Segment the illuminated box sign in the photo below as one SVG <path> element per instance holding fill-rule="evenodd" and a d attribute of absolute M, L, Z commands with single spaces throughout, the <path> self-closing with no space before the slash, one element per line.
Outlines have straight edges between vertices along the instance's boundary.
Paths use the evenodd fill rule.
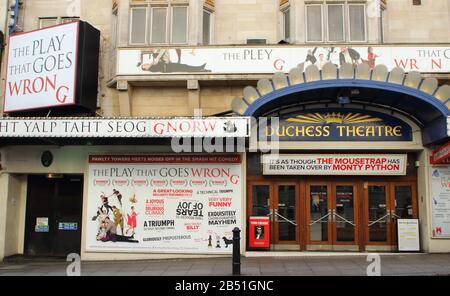
<path fill-rule="evenodd" d="M 382 113 L 362 110 L 324 109 L 326 110 L 310 110 L 298 113 L 291 114 L 288 116 L 280 118 L 278 126 L 273 123 L 266 126 L 259 125 L 259 139 L 286 141 L 412 141 L 412 131 L 410 126 L 397 118 Z"/>
<path fill-rule="evenodd" d="M 398 154 L 376 155 L 371 154 L 351 155 L 321 154 L 275 155 L 268 154 L 262 156 L 263 170 L 263 174 L 268 175 L 406 175 L 406 162 L 407 158 L 405 154 Z"/>
<path fill-rule="evenodd" d="M 77 21 L 34 31 L 10 35 L 8 47 L 7 74 L 5 88 L 4 112 L 11 112 L 67 106 L 80 106 L 84 109 L 95 110 L 97 96 L 99 44 L 100 32 L 89 24 L 81 21 Z"/>
<path fill-rule="evenodd" d="M 434 151 L 433 152 L 431 158 L 431 164 L 446 164 L 450 163 L 450 142 L 447 143 Z"/>

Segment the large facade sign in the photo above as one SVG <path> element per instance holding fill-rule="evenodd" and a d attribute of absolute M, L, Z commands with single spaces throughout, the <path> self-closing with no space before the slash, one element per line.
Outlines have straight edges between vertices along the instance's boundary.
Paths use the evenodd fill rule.
<path fill-rule="evenodd" d="M 135 138 L 176 137 L 247 137 L 249 134 L 249 118 L 241 117 L 226 117 L 192 118 L 152 119 L 120 119 L 96 118 L 88 118 L 76 119 L 72 118 L 66 119 L 61 118 L 39 119 L 0 119 L 0 138 L 5 137 L 50 137 L 70 137 Z"/>
<path fill-rule="evenodd" d="M 431 167 L 432 176 L 431 177 L 432 186 L 431 191 L 431 197 L 432 203 L 431 207 L 432 211 L 432 236 L 438 238 L 450 238 L 450 167 L 446 166 L 438 167 Z"/>
<path fill-rule="evenodd" d="M 351 47 L 344 46 L 314 47 L 281 46 L 273 47 L 240 47 L 197 48 L 169 49 L 165 48 L 157 49 L 123 49 L 118 51 L 118 66 L 117 75 L 142 75 L 184 73 L 228 74 L 251 73 L 265 73 L 286 72 L 295 67 L 300 63 L 304 62 L 306 66 L 313 64 L 320 68 L 327 63 L 330 62 L 339 66 L 344 63 L 365 64 L 372 68 L 379 64 L 385 65 L 390 69 L 397 67 L 403 68 L 407 71 L 419 71 L 425 73 L 443 73 L 450 72 L 450 48 L 439 46 L 377 46 L 369 47 L 365 46 Z"/>
<path fill-rule="evenodd" d="M 371 154 L 352 155 L 330 154 L 298 154 L 294 155 L 282 154 L 278 155 L 267 154 L 262 156 L 263 170 L 263 175 L 406 175 L 406 164 L 407 156 L 404 154 L 375 155 Z"/>
<path fill-rule="evenodd" d="M 236 227 L 241 228 L 242 202 L 242 183 L 240 155 L 97 155 L 90 156 L 87 216 L 85 221 L 86 233 L 86 251 L 93 251 L 183 253 L 219 254 L 230 254 L 232 250 L 232 230 Z"/>
<path fill-rule="evenodd" d="M 76 21 L 39 30 L 13 35 L 9 37 L 8 50 L 7 73 L 5 89 L 4 112 L 24 111 L 25 110 L 73 105 L 79 104 L 90 108 L 96 104 L 98 65 L 99 31 L 84 22 Z"/>
<path fill-rule="evenodd" d="M 259 133 L 260 140 L 264 139 L 284 141 L 412 141 L 412 130 L 409 125 L 398 119 L 382 113 L 363 110 L 338 109 L 330 108 L 329 109 L 311 110 L 303 111 L 286 116 L 279 119 L 278 126 L 272 122 L 265 126 L 260 126 Z"/>

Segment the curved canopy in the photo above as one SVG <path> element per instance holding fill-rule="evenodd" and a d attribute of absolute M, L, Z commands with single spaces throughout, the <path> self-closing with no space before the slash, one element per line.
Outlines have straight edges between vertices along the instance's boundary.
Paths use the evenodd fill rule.
<path fill-rule="evenodd" d="M 371 70 L 366 64 L 357 65 L 345 64 L 339 69 L 333 64 L 327 64 L 320 70 L 314 65 L 307 67 L 304 72 L 302 63 L 288 74 L 276 73 L 271 81 L 266 79 L 260 80 L 256 89 L 250 86 L 246 87 L 242 98 L 234 98 L 232 108 L 235 113 L 247 116 L 257 117 L 270 115 L 280 110 L 298 105 L 303 106 L 320 103 L 338 104 L 344 107 L 349 104 L 358 104 L 377 107 L 406 115 L 422 127 L 423 143 L 430 144 L 442 141 L 447 139 L 447 118 L 450 114 L 449 106 L 450 86 L 446 85 L 439 87 L 436 78 L 429 78 L 423 79 L 419 72 L 404 73 L 403 69 L 397 68 L 388 73 L 386 66 L 380 65 Z"/>

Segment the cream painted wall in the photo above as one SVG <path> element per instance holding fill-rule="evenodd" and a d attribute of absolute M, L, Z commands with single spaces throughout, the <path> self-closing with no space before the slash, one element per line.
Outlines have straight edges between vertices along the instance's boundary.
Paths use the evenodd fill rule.
<path fill-rule="evenodd" d="M 0 261 L 4 259 L 5 253 L 6 234 L 7 208 L 8 195 L 9 185 L 8 187 L 10 175 L 6 173 L 1 173 L 0 176 Z"/>
<path fill-rule="evenodd" d="M 422 5 L 414 6 L 411 0 L 396 0 L 392 1 L 387 1 L 385 32 L 385 43 L 397 43 L 408 42 L 427 43 L 450 42 L 450 1 L 446 0 L 422 0 Z"/>
<path fill-rule="evenodd" d="M 278 0 L 215 0 L 215 36 L 216 44 L 245 44 L 247 39 L 257 38 L 266 39 L 269 44 L 277 43 L 277 24 Z"/>
<path fill-rule="evenodd" d="M 192 115 L 189 107 L 188 96 L 188 91 L 186 87 L 154 87 L 150 88 L 142 87 L 133 87 L 133 96 L 131 104 L 131 114 L 134 116 L 150 116 L 160 117 L 188 116 Z"/>
<path fill-rule="evenodd" d="M 23 254 L 23 249 L 25 230 L 26 195 L 26 175 L 15 175 L 11 174 L 9 180 L 9 185 L 7 207 L 7 213 L 5 237 L 5 251 L 4 255 L 7 256 L 18 254 Z"/>

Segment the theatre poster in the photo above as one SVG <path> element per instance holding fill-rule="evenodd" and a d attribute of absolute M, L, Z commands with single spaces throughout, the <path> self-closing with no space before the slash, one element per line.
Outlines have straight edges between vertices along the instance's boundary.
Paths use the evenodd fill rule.
<path fill-rule="evenodd" d="M 87 230 L 86 251 L 173 253 L 229 254 L 232 250 L 232 230 L 236 227 L 241 228 L 242 200 L 242 192 L 241 160 L 239 155 L 90 155 L 89 160 L 89 183 L 88 188 L 86 224 Z"/>

